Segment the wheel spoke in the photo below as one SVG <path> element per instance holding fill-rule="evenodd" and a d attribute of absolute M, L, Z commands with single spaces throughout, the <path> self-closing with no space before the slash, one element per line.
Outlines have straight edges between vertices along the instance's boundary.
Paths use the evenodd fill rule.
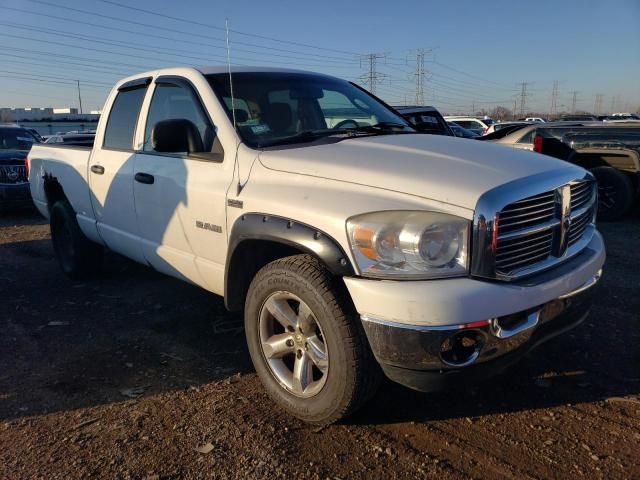
<path fill-rule="evenodd" d="M 292 387 L 295 393 L 302 394 L 306 388 L 312 381 L 312 371 L 311 364 L 308 357 L 303 353 L 298 355 L 297 354 L 294 364 Z"/>
<path fill-rule="evenodd" d="M 263 342 L 263 350 L 266 357 L 270 359 L 275 358 L 281 358 L 286 354 L 295 352 L 292 337 L 288 332 L 271 336 L 267 340 Z"/>
<path fill-rule="evenodd" d="M 279 299 L 271 297 L 265 305 L 270 314 L 287 330 L 292 331 L 297 327 L 297 317 L 288 302 L 284 299 Z"/>
<path fill-rule="evenodd" d="M 315 366 L 324 374 L 327 370 L 328 364 L 325 346 L 319 338 L 315 334 L 311 337 L 307 338 L 306 342 L 308 347 L 307 354 Z"/>
<path fill-rule="evenodd" d="M 314 324 L 313 315 L 310 308 L 304 303 L 302 301 L 299 306 L 299 310 L 297 318 L 298 325 L 305 334 L 310 334 L 314 331 L 313 328 Z"/>

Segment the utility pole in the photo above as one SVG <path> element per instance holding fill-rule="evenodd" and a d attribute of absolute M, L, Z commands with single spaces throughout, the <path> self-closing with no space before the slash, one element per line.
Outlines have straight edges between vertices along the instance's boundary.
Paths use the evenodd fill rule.
<path fill-rule="evenodd" d="M 471 111 L 471 115 L 474 116 L 475 116 L 476 113 L 475 102 L 474 100 L 472 103 Z"/>
<path fill-rule="evenodd" d="M 417 106 L 423 106 L 425 102 L 424 97 L 424 91 L 425 69 L 424 65 L 425 61 L 425 49 L 421 48 L 422 49 L 418 49 L 416 56 L 416 69 L 415 78 L 416 84 L 415 101 Z"/>
<path fill-rule="evenodd" d="M 514 99 L 513 117 L 514 121 L 517 117 L 517 96 L 515 96 Z"/>
<path fill-rule="evenodd" d="M 520 116 L 524 118 L 526 106 L 527 88 L 528 84 L 527 82 L 523 82 L 519 85 L 521 85 L 520 102 Z"/>
<path fill-rule="evenodd" d="M 79 103 L 79 109 L 81 115 L 83 112 L 81 94 L 80 85 L 80 81 L 78 80 L 76 80 L 77 84 L 78 95 Z"/>
<path fill-rule="evenodd" d="M 376 86 L 379 82 L 384 76 L 384 75 L 377 73 L 377 60 L 381 58 L 385 58 L 383 54 L 375 53 L 369 53 L 371 54 L 361 55 L 361 67 L 364 59 L 368 64 L 368 72 L 360 77 L 360 79 L 368 88 L 371 93 L 375 95 Z"/>
<path fill-rule="evenodd" d="M 558 87 L 559 82 L 556 79 L 553 84 L 553 89 L 552 93 L 551 102 L 550 117 L 554 116 L 557 112 Z"/>
<path fill-rule="evenodd" d="M 602 109 L 604 94 L 598 92 L 595 96 L 594 110 L 594 114 L 597 115 L 601 113 L 602 113 Z"/>
<path fill-rule="evenodd" d="M 571 92 L 572 94 L 572 108 L 571 112 L 574 113 L 576 112 L 577 97 L 580 92 L 575 90 Z"/>

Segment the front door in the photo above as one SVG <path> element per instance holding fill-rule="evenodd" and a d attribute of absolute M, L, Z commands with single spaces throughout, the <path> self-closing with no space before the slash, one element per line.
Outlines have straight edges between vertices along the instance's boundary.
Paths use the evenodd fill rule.
<path fill-rule="evenodd" d="M 215 128 L 191 85 L 183 79 L 160 77 L 155 81 L 155 88 L 148 111 L 144 133 L 144 142 L 136 157 L 134 171 L 134 194 L 138 226 L 140 230 L 143 253 L 148 262 L 160 271 L 191 282 L 219 294 L 223 292 L 222 282 L 226 257 L 226 194 L 233 172 L 231 161 L 224 162 L 224 155 L 215 134 Z M 156 150 L 167 150 L 154 142 L 154 129 L 159 122 L 178 119 L 187 120 L 195 126 L 200 137 L 198 152 L 169 152 Z"/>
<path fill-rule="evenodd" d="M 113 250 L 137 261 L 145 262 L 139 242 L 139 232 L 134 205 L 133 180 L 135 153 L 133 149 L 134 135 L 141 107 L 147 88 L 147 82 L 134 82 L 134 84 L 120 88 L 109 110 L 109 117 L 102 138 L 96 138 L 96 143 L 102 141 L 102 146 L 97 144 L 91 157 L 88 174 L 93 207 L 99 233 L 106 245 Z"/>

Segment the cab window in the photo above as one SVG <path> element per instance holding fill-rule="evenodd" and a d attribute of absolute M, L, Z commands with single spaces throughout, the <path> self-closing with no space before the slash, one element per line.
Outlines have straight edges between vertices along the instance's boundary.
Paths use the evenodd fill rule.
<path fill-rule="evenodd" d="M 137 121 L 140 110 L 146 91 L 146 86 L 143 87 L 119 91 L 111 108 L 105 131 L 103 146 L 105 148 L 124 150 L 131 150 Z"/>
<path fill-rule="evenodd" d="M 143 151 L 154 151 L 154 146 L 152 140 L 153 127 L 160 121 L 182 119 L 190 121 L 196 127 L 202 141 L 202 153 L 211 152 L 214 142 L 215 132 L 199 100 L 191 88 L 181 85 L 169 83 L 158 83 L 156 87 L 150 105 L 145 128 Z"/>

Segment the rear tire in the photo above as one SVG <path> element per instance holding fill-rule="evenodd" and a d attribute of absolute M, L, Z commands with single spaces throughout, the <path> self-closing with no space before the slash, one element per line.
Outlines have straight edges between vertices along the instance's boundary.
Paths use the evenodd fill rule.
<path fill-rule="evenodd" d="M 257 373 L 268 393 L 277 404 L 294 416 L 310 423 L 327 424 L 334 422 L 355 411 L 375 393 L 381 378 L 381 371 L 371 352 L 362 327 L 340 279 L 331 275 L 321 263 L 310 255 L 298 255 L 277 260 L 263 267 L 256 275 L 250 285 L 245 304 L 245 331 L 251 357 Z"/>
<path fill-rule="evenodd" d="M 67 200 L 59 200 L 52 206 L 50 213 L 50 225 L 52 242 L 57 259 L 64 273 L 70 278 L 76 280 L 84 279 L 94 274 L 101 268 L 103 253 L 103 248 L 89 240 L 81 231 L 76 218 L 76 214 Z"/>
<path fill-rule="evenodd" d="M 591 170 L 597 181 L 598 185 L 598 219 L 605 221 L 614 221 L 623 219 L 630 209 L 634 199 L 634 188 L 633 183 L 627 174 L 612 167 L 597 167 Z"/>

